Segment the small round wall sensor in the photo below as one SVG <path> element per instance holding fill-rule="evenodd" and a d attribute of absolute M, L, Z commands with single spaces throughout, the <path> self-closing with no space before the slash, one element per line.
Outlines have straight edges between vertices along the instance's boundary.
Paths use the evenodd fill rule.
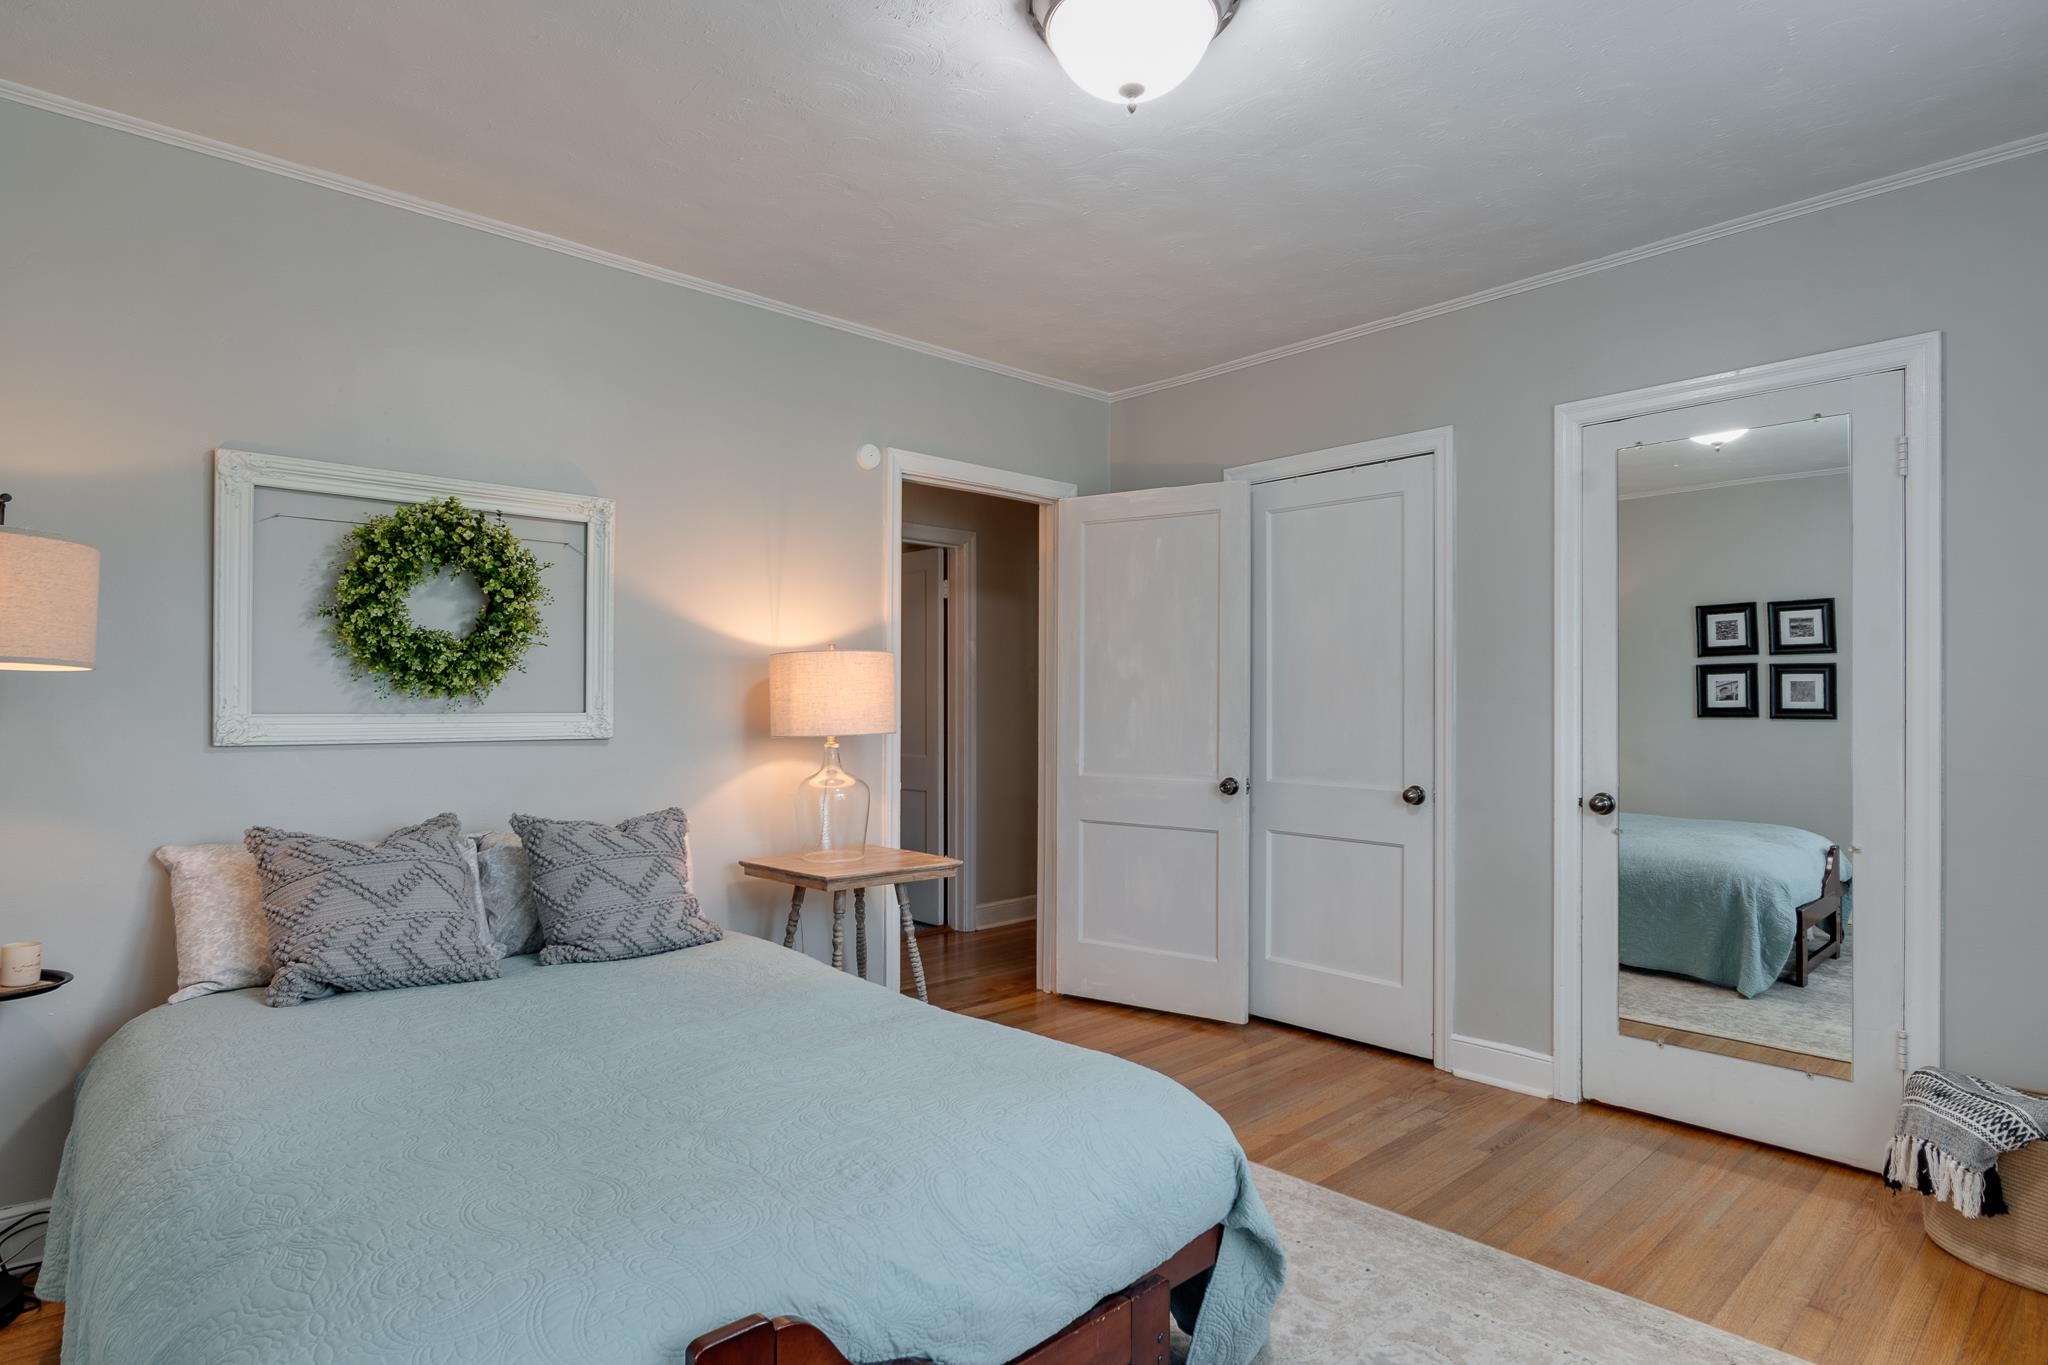
<path fill-rule="evenodd" d="M 874 470 L 880 465 L 882 453 L 879 447 L 872 443 L 861 445 L 857 452 L 857 462 L 860 468 L 867 470 Z"/>

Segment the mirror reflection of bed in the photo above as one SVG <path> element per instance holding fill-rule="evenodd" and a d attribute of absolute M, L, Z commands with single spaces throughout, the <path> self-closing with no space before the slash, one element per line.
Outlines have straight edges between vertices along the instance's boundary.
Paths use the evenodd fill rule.
<path fill-rule="evenodd" d="M 1844 1079 L 1851 1075 L 1854 875 L 1850 803 L 1850 521 L 1848 417 L 1833 417 L 1622 450 L 1617 518 L 1620 578 L 1620 1031 L 1631 1036 Z"/>

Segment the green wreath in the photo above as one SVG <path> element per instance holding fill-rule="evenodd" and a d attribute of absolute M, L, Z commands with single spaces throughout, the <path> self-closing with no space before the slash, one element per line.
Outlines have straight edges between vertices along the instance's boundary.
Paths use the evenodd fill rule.
<path fill-rule="evenodd" d="M 375 677 L 390 691 L 425 698 L 483 700 L 547 634 L 539 608 L 552 599 L 540 576 L 546 567 L 501 520 L 468 509 L 453 497 L 403 506 L 358 525 L 344 540 L 344 556 L 331 601 L 319 614 L 332 620 L 336 639 L 357 670 Z M 469 631 L 462 635 L 415 625 L 406 606 L 409 594 L 424 579 L 448 567 L 468 573 L 478 586 L 483 602 Z"/>

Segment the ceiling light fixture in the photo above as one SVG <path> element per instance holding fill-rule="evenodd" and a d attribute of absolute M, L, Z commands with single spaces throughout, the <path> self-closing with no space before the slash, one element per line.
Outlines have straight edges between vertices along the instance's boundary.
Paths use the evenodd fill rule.
<path fill-rule="evenodd" d="M 1031 9 L 1043 38 L 1069 77 L 1084 91 L 1106 101 L 1124 104 L 1134 113 L 1137 105 L 1165 95 L 1191 76 L 1213 40 L 1234 15 L 1240 0 L 1032 0 Z"/>
<path fill-rule="evenodd" d="M 1693 443 L 1717 448 L 1741 438 L 1747 434 L 1750 429 L 1740 428 L 1695 435 L 1690 438 Z"/>

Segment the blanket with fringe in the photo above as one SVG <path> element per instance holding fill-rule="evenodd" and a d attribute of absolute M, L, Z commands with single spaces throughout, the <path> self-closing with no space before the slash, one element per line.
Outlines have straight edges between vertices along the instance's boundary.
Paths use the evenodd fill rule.
<path fill-rule="evenodd" d="M 1967 1218 L 2007 1213 L 1996 1166 L 1998 1156 L 2048 1136 L 2048 1099 L 1961 1073 L 1935 1068 L 1921 1068 L 1909 1075 L 1884 1170 L 1885 1183 L 1895 1190 L 1910 1185 L 1920 1192 L 1949 1203 Z"/>

